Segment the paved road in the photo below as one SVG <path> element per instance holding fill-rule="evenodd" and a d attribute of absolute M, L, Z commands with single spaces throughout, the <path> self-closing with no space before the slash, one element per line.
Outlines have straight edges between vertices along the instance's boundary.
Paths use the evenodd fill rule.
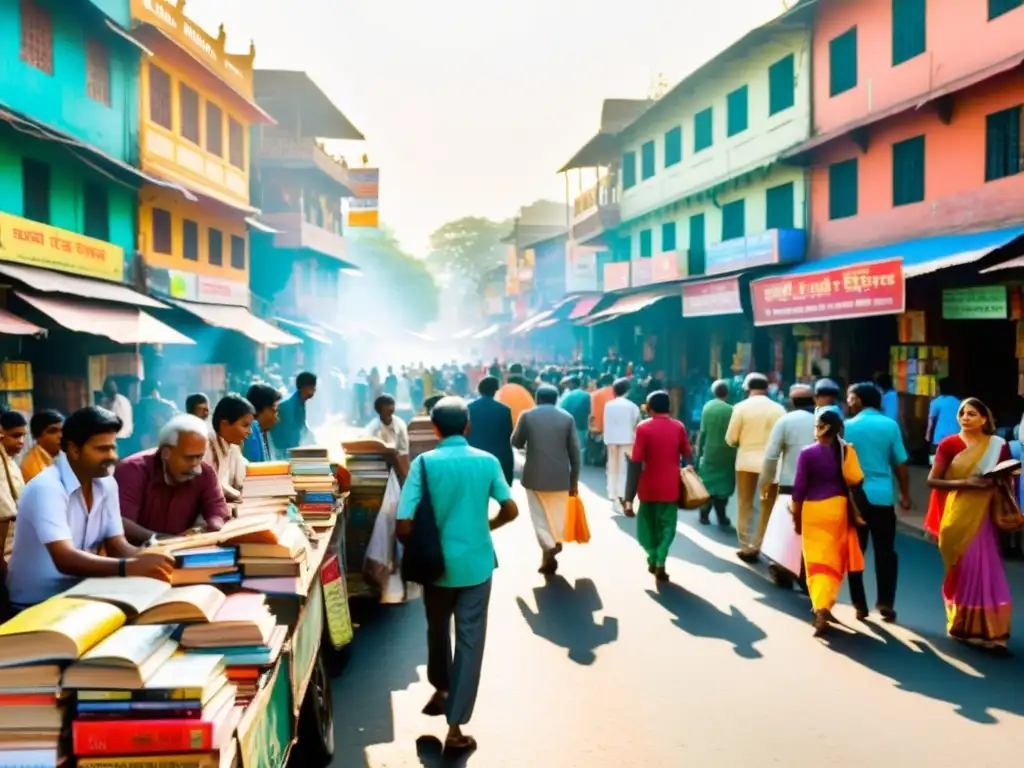
<path fill-rule="evenodd" d="M 835 612 L 851 628 L 826 641 L 812 639 L 808 600 L 772 586 L 762 571 L 736 562 L 732 536 L 694 524 L 691 514 L 681 512 L 680 533 L 668 564 L 673 584 L 657 590 L 634 537 L 635 522 L 612 515 L 599 493 L 604 474 L 589 471 L 584 492 L 594 539 L 587 547 L 569 546 L 557 577 L 547 580 L 536 572 L 539 556 L 527 515 L 496 535 L 501 568 L 496 572 L 483 683 L 471 732 L 481 745 L 468 764 L 481 767 L 608 768 L 626 766 L 861 766 L 865 765 L 1018 766 L 1024 751 L 1024 620 L 1019 620 L 1014 659 L 993 659 L 946 640 L 940 594 L 941 562 L 930 544 L 901 536 L 900 627 L 856 623 L 847 602 Z M 443 723 L 419 714 L 431 691 L 425 679 L 424 621 L 420 602 L 403 606 L 374 608 L 358 630 L 349 666 L 334 686 L 337 752 L 333 765 L 344 768 L 438 766 Z M 1016 566 L 1011 574 L 1015 595 L 1024 605 L 1024 570 Z"/>

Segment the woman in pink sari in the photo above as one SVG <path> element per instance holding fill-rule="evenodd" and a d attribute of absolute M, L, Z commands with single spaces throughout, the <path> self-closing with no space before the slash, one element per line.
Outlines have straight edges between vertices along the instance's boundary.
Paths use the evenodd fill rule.
<path fill-rule="evenodd" d="M 1012 599 L 1001 555 L 997 529 L 993 521 L 991 508 L 995 487 L 994 479 L 983 476 L 1000 462 L 1010 458 L 1009 447 L 1003 439 L 996 436 L 993 417 L 987 406 L 975 397 L 961 402 L 958 413 L 960 433 L 943 439 L 939 444 L 928 482 L 932 490 L 925 528 L 937 538 L 946 573 L 942 591 L 946 607 L 948 634 L 956 640 L 1004 653 L 1010 633 Z"/>

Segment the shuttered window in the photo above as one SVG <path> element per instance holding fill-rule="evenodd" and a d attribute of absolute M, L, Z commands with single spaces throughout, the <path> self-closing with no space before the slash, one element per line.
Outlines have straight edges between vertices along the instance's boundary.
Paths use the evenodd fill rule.
<path fill-rule="evenodd" d="M 246 239 L 236 235 L 231 235 L 230 242 L 230 263 L 232 268 L 245 270 L 247 261 L 246 246 Z"/>
<path fill-rule="evenodd" d="M 640 230 L 639 237 L 639 254 L 640 258 L 650 258 L 653 254 L 653 243 L 652 230 L 650 229 Z"/>
<path fill-rule="evenodd" d="M 853 27 L 846 32 L 830 41 L 829 45 L 830 79 L 830 95 L 835 96 L 855 88 L 858 82 L 857 67 L 857 28 Z"/>
<path fill-rule="evenodd" d="M 988 16 L 989 20 L 995 19 L 1011 11 L 1024 5 L 1024 0 L 988 0 Z"/>
<path fill-rule="evenodd" d="M 896 66 L 925 52 L 926 48 L 926 0 L 892 0 L 892 64 Z"/>
<path fill-rule="evenodd" d="M 229 117 L 229 161 L 231 165 L 245 171 L 245 140 L 244 129 L 242 125 L 234 119 Z"/>
<path fill-rule="evenodd" d="M 54 74 L 54 41 L 52 16 L 49 10 L 34 0 L 20 0 L 20 57 L 23 62 L 51 76 Z"/>
<path fill-rule="evenodd" d="M 662 223 L 661 232 L 661 252 L 670 252 L 676 250 L 677 233 L 675 221 L 671 221 Z"/>
<path fill-rule="evenodd" d="M 795 55 L 790 54 L 778 61 L 769 68 L 769 115 L 774 115 L 794 106 L 795 102 Z"/>
<path fill-rule="evenodd" d="M 183 257 L 185 260 L 198 261 L 199 253 L 199 225 L 194 221 L 186 219 L 182 221 L 182 247 Z"/>
<path fill-rule="evenodd" d="M 210 265 L 219 266 L 223 265 L 223 234 L 221 230 L 211 227 L 208 231 L 208 261 Z"/>
<path fill-rule="evenodd" d="M 107 189 L 103 186 L 93 183 L 86 183 L 83 188 L 84 228 L 83 232 L 86 236 L 105 241 L 109 240 L 110 232 L 109 197 Z"/>
<path fill-rule="evenodd" d="M 858 212 L 858 162 L 856 158 L 834 164 L 829 167 L 829 217 L 834 220 L 856 216 Z"/>
<path fill-rule="evenodd" d="M 725 241 L 734 239 L 744 237 L 745 233 L 745 201 L 741 199 L 726 204 L 721 207 L 722 221 L 722 240 Z"/>
<path fill-rule="evenodd" d="M 641 150 L 641 176 L 642 180 L 647 180 L 655 175 L 655 167 L 656 163 L 655 154 L 655 144 L 653 140 L 643 144 Z"/>
<path fill-rule="evenodd" d="M 713 109 L 710 107 L 698 113 L 694 116 L 694 153 L 699 152 L 712 146 L 713 142 Z"/>
<path fill-rule="evenodd" d="M 898 206 L 921 202 L 925 197 L 925 138 L 923 135 L 893 144 L 893 205 Z"/>
<path fill-rule="evenodd" d="M 150 121 L 168 130 L 173 130 L 172 88 L 170 75 L 151 62 L 148 67 L 149 81 L 149 107 Z"/>
<path fill-rule="evenodd" d="M 85 46 L 86 70 L 86 87 L 87 95 L 90 99 L 107 106 L 111 106 L 111 85 L 110 56 L 109 49 L 101 42 L 92 38 L 87 38 Z"/>
<path fill-rule="evenodd" d="M 198 146 L 200 142 L 200 103 L 198 93 L 183 82 L 179 82 L 179 105 L 181 126 L 181 135 Z"/>
<path fill-rule="evenodd" d="M 223 115 L 222 110 L 215 104 L 208 101 L 206 104 L 206 150 L 217 157 L 223 157 L 224 134 Z"/>
<path fill-rule="evenodd" d="M 666 168 L 670 167 L 682 161 L 682 128 L 677 126 L 666 132 L 664 138 L 664 163 Z"/>
<path fill-rule="evenodd" d="M 727 95 L 727 135 L 731 137 L 748 129 L 748 87 L 745 85 L 733 91 Z"/>
<path fill-rule="evenodd" d="M 630 189 L 636 185 L 636 153 L 631 151 L 623 154 L 622 161 L 622 181 L 624 189 Z"/>
<path fill-rule="evenodd" d="M 49 225 L 51 218 L 51 169 L 49 164 L 25 157 L 21 160 L 22 170 L 23 218 Z"/>
<path fill-rule="evenodd" d="M 152 252 L 163 254 L 172 254 L 172 220 L 170 212 L 164 209 L 154 208 L 152 211 Z"/>
<path fill-rule="evenodd" d="M 705 214 L 701 213 L 693 215 L 689 218 L 689 226 L 688 271 L 688 275 L 699 275 L 704 274 L 705 268 Z"/>
<path fill-rule="evenodd" d="M 986 119 L 986 153 L 985 178 L 987 182 L 1021 173 L 1021 122 L 1022 106 L 1012 108 L 988 115 Z"/>
<path fill-rule="evenodd" d="M 794 229 L 794 222 L 795 188 L 793 182 L 766 189 L 766 229 Z"/>

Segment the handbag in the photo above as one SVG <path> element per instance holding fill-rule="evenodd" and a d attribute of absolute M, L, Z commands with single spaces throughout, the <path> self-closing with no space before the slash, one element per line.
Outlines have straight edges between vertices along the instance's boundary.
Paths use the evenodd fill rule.
<path fill-rule="evenodd" d="M 586 517 L 584 506 L 580 497 L 578 495 L 569 497 L 567 504 L 563 540 L 568 543 L 574 542 L 582 544 L 588 543 L 590 539 L 590 532 Z"/>
<path fill-rule="evenodd" d="M 692 466 L 680 468 L 680 493 L 678 506 L 683 509 L 690 510 L 700 509 L 710 501 L 711 497 L 701 479 Z"/>
<path fill-rule="evenodd" d="M 412 531 L 404 550 L 401 565 L 401 574 L 403 581 L 416 583 L 424 586 L 433 584 L 445 574 L 445 564 L 439 529 L 430 493 L 426 463 L 422 457 L 419 459 L 421 478 L 421 496 L 413 518 Z"/>
<path fill-rule="evenodd" d="M 993 522 L 998 529 L 1005 533 L 1014 533 L 1024 529 L 1024 516 L 1015 497 L 1013 481 L 1010 476 L 1005 475 L 995 479 L 995 486 L 993 490 L 990 509 Z"/>

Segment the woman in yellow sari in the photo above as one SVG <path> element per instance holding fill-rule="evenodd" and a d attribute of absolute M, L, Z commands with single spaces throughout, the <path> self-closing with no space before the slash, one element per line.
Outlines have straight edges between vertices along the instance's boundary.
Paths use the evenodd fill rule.
<path fill-rule="evenodd" d="M 808 589 L 815 615 L 814 622 L 815 636 L 820 636 L 834 619 L 831 612 L 846 573 L 864 571 L 864 561 L 856 530 L 858 515 L 849 500 L 850 488 L 862 484 L 864 477 L 853 446 L 842 441 L 843 418 L 837 406 L 819 407 L 815 413 L 815 443 L 803 449 L 799 455 L 792 496 L 792 507 L 796 532 L 801 535 Z"/>
<path fill-rule="evenodd" d="M 997 483 L 984 474 L 1011 456 L 1008 444 L 995 434 L 994 420 L 988 407 L 975 397 L 962 401 L 958 413 L 960 432 L 939 442 L 929 481 L 932 492 L 925 527 L 936 538 L 946 571 L 942 592 L 946 607 L 948 634 L 955 639 L 1004 653 L 1010 633 L 1012 599 L 1001 556 L 997 530 L 992 517 L 992 505 Z"/>

